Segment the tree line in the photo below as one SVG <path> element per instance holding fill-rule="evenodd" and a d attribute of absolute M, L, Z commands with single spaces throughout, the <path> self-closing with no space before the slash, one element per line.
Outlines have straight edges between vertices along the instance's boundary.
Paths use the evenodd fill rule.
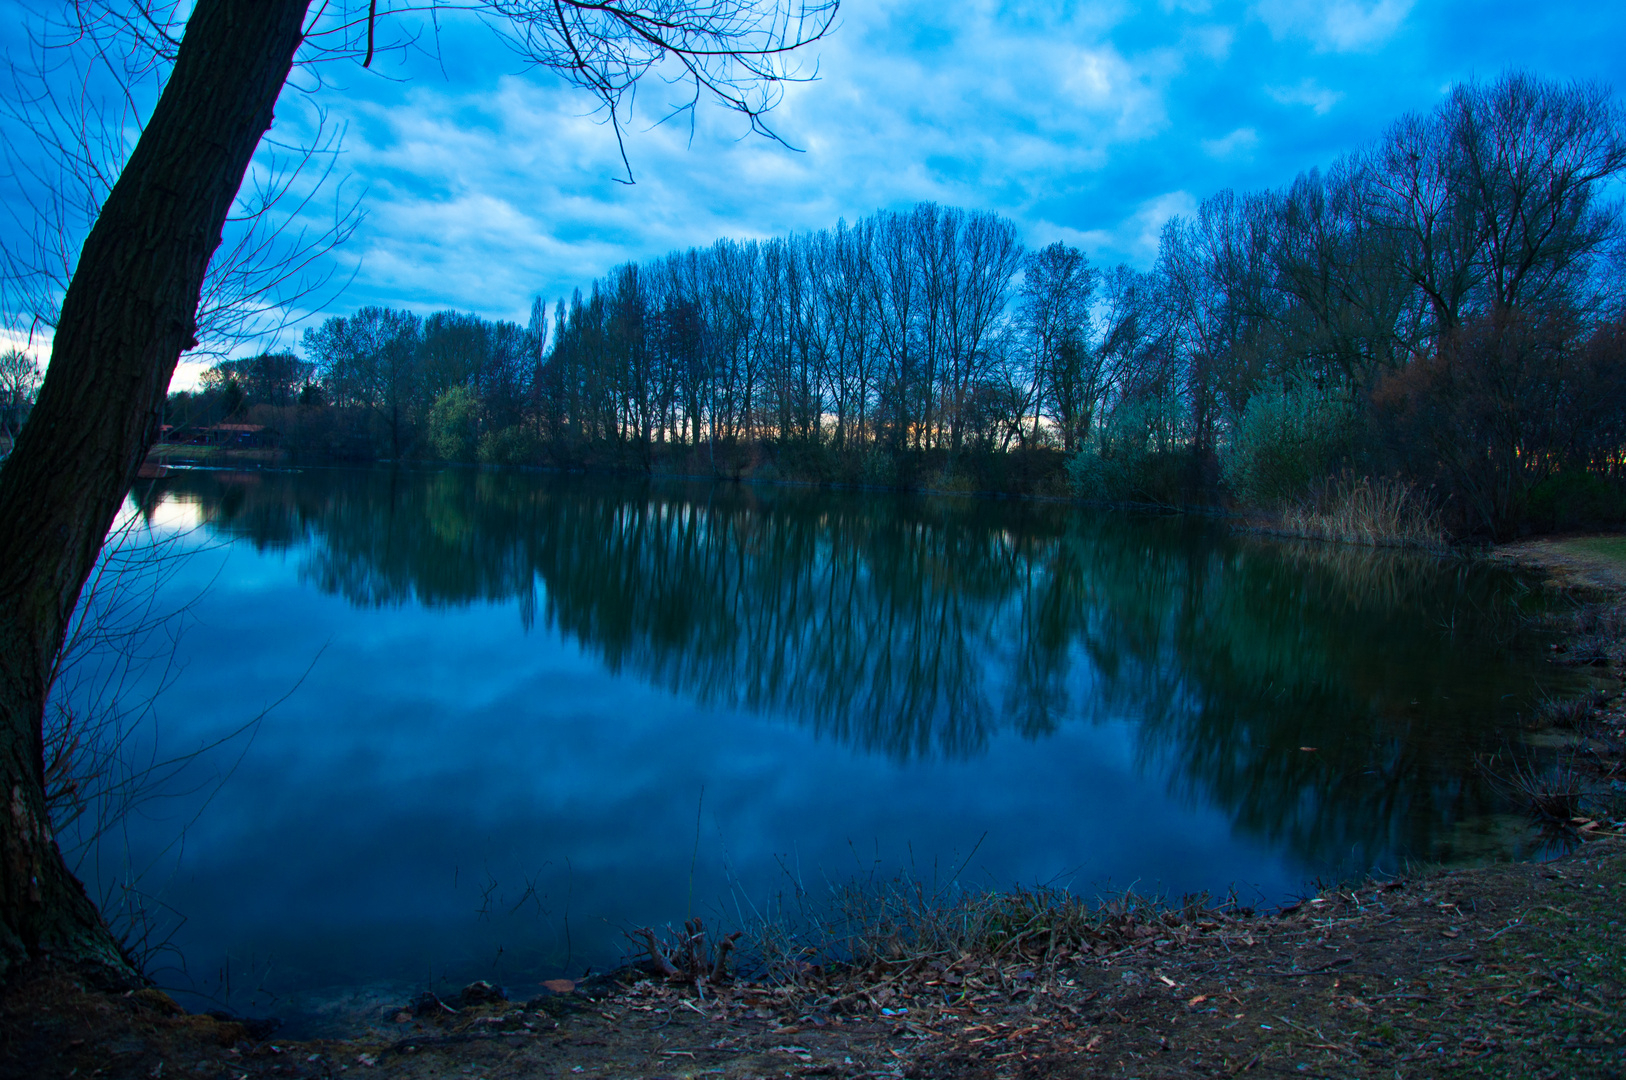
<path fill-rule="evenodd" d="M 536 300 L 527 326 L 447 311 L 426 317 L 375 306 L 305 331 L 305 367 L 286 356 L 277 390 L 223 366 L 213 377 L 243 405 L 277 404 L 293 449 L 315 457 L 455 460 L 947 487 L 1038 486 L 1104 500 L 1185 504 L 1226 499 L 1263 508 L 1327 498 L 1337 475 L 1382 475 L 1431 495 L 1459 530 L 1499 533 L 1565 516 L 1625 516 L 1619 449 L 1626 440 L 1626 328 L 1621 303 L 1622 208 L 1610 193 L 1626 166 L 1626 124 L 1606 88 L 1514 75 L 1456 86 L 1433 112 L 1400 118 L 1380 140 L 1274 190 L 1217 193 L 1164 227 L 1152 268 L 1100 267 L 1065 243 L 1027 252 L 1013 223 L 995 214 L 926 203 L 780 239 L 728 240 L 618 267 L 549 312 Z"/>

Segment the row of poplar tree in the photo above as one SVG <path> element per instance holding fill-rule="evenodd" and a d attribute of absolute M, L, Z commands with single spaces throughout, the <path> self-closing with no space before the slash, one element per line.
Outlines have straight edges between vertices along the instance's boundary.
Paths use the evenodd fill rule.
<path fill-rule="evenodd" d="M 1063 243 L 1025 252 L 1015 224 L 994 214 L 925 204 L 766 242 L 729 240 L 618 268 L 549 313 L 537 300 L 528 325 L 369 307 L 305 332 L 306 398 L 367 419 L 367 433 L 327 452 L 555 464 L 707 463 L 774 460 L 829 479 L 887 479 L 888 462 L 923 453 L 947 464 L 994 452 L 1053 448 L 1069 455 L 1077 489 L 1103 498 L 1172 498 L 1195 483 L 1261 503 L 1289 499 L 1335 468 L 1389 469 L 1457 492 L 1494 531 L 1546 477 L 1576 470 L 1612 480 L 1626 439 L 1626 395 L 1618 384 L 1623 220 L 1615 186 L 1626 168 L 1626 124 L 1608 89 L 1514 74 L 1456 87 L 1432 113 L 1402 117 L 1380 140 L 1278 190 L 1218 193 L 1164 227 L 1152 268 L 1101 267 Z"/>

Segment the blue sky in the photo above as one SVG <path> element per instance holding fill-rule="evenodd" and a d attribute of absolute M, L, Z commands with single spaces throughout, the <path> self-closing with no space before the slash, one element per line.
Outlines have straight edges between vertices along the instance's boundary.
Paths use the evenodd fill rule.
<path fill-rule="evenodd" d="M 652 128 L 673 93 L 656 81 L 642 89 L 626 141 L 637 185 L 620 185 L 616 141 L 585 95 L 544 74 L 527 73 L 489 30 L 472 21 L 446 24 L 438 57 L 388 58 L 369 73 L 353 65 L 328 67 L 323 87 L 278 111 L 282 137 L 297 137 L 313 104 L 346 130 L 340 168 L 350 192 L 363 191 L 366 220 L 336 258 L 355 274 L 347 290 L 325 299 L 319 316 L 378 302 L 425 311 L 449 307 L 523 321 L 533 296 L 555 299 L 619 264 L 725 236 L 760 237 L 819 227 L 925 199 L 1005 214 L 1034 246 L 1059 239 L 1082 246 L 1095 262 L 1149 265 L 1161 223 L 1220 188 L 1275 186 L 1376 136 L 1400 113 L 1431 108 L 1450 84 L 1517 66 L 1548 77 L 1599 79 L 1625 89 L 1626 7 L 1564 0 L 1543 4 L 1360 0 L 1056 4 L 930 3 L 913 0 L 846 0 L 835 33 L 809 51 L 821 77 L 789 88 L 771 123 L 800 153 L 746 133 L 738 117 L 715 108 L 699 110 L 692 138 L 686 122 Z"/>

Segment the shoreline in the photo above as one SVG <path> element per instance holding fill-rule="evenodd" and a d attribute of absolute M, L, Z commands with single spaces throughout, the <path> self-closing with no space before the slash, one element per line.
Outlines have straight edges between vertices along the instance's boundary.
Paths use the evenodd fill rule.
<path fill-rule="evenodd" d="M 997 931 L 964 948 L 900 950 L 859 966 L 811 968 L 786 983 L 685 983 L 629 973 L 524 1002 L 404 1003 L 350 1038 L 281 1042 L 273 1032 L 233 1019 L 185 1014 L 157 989 L 99 993 L 64 973 L 42 968 L 0 994 L 0 1077 L 331 1077 L 638 1078 L 799 1076 L 933 1078 L 1261 1075 L 1388 1077 L 1393 1075 L 1612 1076 L 1626 1072 L 1626 843 L 1617 821 L 1567 821 L 1576 850 L 1551 862 L 1502 864 L 1341 886 L 1269 914 L 1229 906 L 1153 904 L 1126 897 L 1090 913 L 1016 908 L 1024 894 L 995 894 Z M 1487 557 L 1540 571 L 1580 602 L 1565 635 L 1572 652 L 1619 679 L 1626 620 L 1601 617 L 1626 610 L 1626 564 L 1585 549 L 1585 538 L 1547 539 L 1498 548 Z M 1566 728 L 1572 745 L 1587 746 L 1593 768 L 1617 786 L 1626 703 L 1618 694 Z"/>
<path fill-rule="evenodd" d="M 52 973 L 13 988 L 0 1003 L 0 1075 L 23 1077 L 395 1077 L 422 1080 L 444 1076 L 653 1078 L 830 1076 L 847 1078 L 1164 1077 L 1284 1073 L 1310 1077 L 1487 1076 L 1615 1077 L 1626 1064 L 1619 914 L 1626 897 L 1626 839 L 1601 835 L 1554 862 L 1504 864 L 1329 891 L 1271 915 L 1165 908 L 1118 912 L 1098 927 L 1098 941 L 1045 958 L 1028 952 L 919 958 L 782 985 L 726 984 L 698 991 L 653 977 L 512 1003 L 404 1005 L 355 1038 L 287 1042 L 238 1022 L 184 1014 L 157 990 L 96 994 Z"/>

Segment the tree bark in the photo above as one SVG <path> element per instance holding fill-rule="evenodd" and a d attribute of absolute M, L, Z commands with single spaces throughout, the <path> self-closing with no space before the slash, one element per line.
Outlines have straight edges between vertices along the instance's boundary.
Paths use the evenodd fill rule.
<path fill-rule="evenodd" d="M 47 374 L 32 414 L 0 474 L 0 794 L 6 805 L 0 816 L 0 980 L 31 959 L 49 958 L 127 979 L 133 972 L 100 914 L 62 859 L 45 810 L 42 724 L 52 673 L 76 604 L 109 527 L 153 439 L 179 353 L 193 346 L 201 286 L 226 218 L 301 42 L 306 0 L 200 0 L 187 24 L 173 71 L 147 126 L 89 234 L 62 306 Z"/>

